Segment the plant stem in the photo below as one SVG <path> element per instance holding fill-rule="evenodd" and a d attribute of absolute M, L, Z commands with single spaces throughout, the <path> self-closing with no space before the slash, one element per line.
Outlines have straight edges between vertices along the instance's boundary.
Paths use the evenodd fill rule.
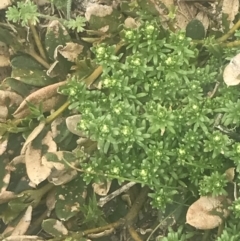
<path fill-rule="evenodd" d="M 221 43 L 222 42 L 223 42 L 228 39 L 231 35 L 233 35 L 236 30 L 240 27 L 240 20 L 238 20 L 238 22 L 225 34 L 219 38 L 218 37 L 217 42 Z"/>
<path fill-rule="evenodd" d="M 54 119 L 55 119 L 69 106 L 70 102 L 68 101 L 66 101 L 62 106 L 48 117 L 47 116 L 46 123 L 47 124 L 51 123 Z"/>
<path fill-rule="evenodd" d="M 47 59 L 46 55 L 41 42 L 39 38 L 38 34 L 34 25 L 29 22 L 29 26 L 32 32 L 33 36 L 34 39 L 37 47 L 39 51 L 41 57 L 45 60 Z"/>
<path fill-rule="evenodd" d="M 32 46 L 29 46 L 31 47 L 27 50 L 25 50 L 25 54 L 26 53 L 28 54 L 32 57 L 43 66 L 47 69 L 51 68 L 50 67 L 50 66 L 42 57 L 37 54 Z"/>
<path fill-rule="evenodd" d="M 228 48 L 236 47 L 240 46 L 240 40 L 236 40 L 238 41 L 226 42 L 228 43 L 222 43 L 220 44 L 222 48 L 223 47 L 230 47 Z"/>

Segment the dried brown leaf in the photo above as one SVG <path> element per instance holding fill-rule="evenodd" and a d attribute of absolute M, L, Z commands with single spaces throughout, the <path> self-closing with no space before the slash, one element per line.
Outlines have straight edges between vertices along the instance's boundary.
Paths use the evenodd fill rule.
<path fill-rule="evenodd" d="M 225 68 L 223 74 L 223 79 L 227 86 L 234 86 L 239 84 L 240 82 L 240 54 L 237 54 L 236 56 L 232 58 L 230 62 Z"/>
<path fill-rule="evenodd" d="M 12 4 L 12 1 L 10 0 L 1 0 L 0 3 L 0 9 L 5 9 Z"/>
<path fill-rule="evenodd" d="M 54 140 L 53 141 L 53 136 L 51 131 L 48 131 L 44 138 L 43 137 L 42 144 L 48 147 L 48 152 L 56 152 L 57 150 L 57 146 Z"/>
<path fill-rule="evenodd" d="M 229 214 L 229 210 L 228 212 L 227 208 L 231 202 L 231 201 L 224 196 L 212 197 L 202 196 L 195 202 L 190 206 L 187 212 L 186 218 L 186 222 L 192 226 L 198 229 L 205 230 L 213 229 L 217 227 L 222 223 L 223 219 L 227 217 Z"/>
<path fill-rule="evenodd" d="M 26 165 L 27 174 L 29 178 L 33 185 L 37 185 L 43 181 L 50 175 L 51 171 L 51 169 L 47 167 L 42 165 L 41 160 L 42 154 L 40 149 L 34 149 L 32 145 L 32 142 L 30 142 L 26 149 L 25 161 Z"/>
<path fill-rule="evenodd" d="M 70 116 L 66 118 L 66 124 L 69 131 L 76 135 L 83 137 L 85 136 L 83 132 L 77 129 L 77 126 L 78 124 L 81 120 L 81 115 L 72 115 L 74 116 Z"/>
<path fill-rule="evenodd" d="M 187 24 L 192 20 L 194 19 L 197 13 L 197 9 L 193 5 L 189 5 L 185 2 L 178 2 L 178 10 L 176 16 L 176 27 L 179 29 L 186 29 Z"/>
<path fill-rule="evenodd" d="M 8 191 L 4 191 L 0 193 L 0 204 L 5 203 L 17 197 L 17 196 L 14 192 Z"/>
<path fill-rule="evenodd" d="M 111 181 L 105 181 L 107 182 L 99 183 L 93 183 L 92 186 L 95 193 L 101 196 L 104 196 L 108 194 L 106 193 L 108 193 L 111 186 Z"/>
<path fill-rule="evenodd" d="M 231 22 L 236 18 L 234 17 L 238 14 L 239 8 L 239 0 L 223 0 L 222 7 L 222 11 L 223 13 L 228 14 L 228 18 L 227 19 Z"/>
<path fill-rule="evenodd" d="M 23 99 L 22 97 L 14 92 L 5 90 L 0 90 L 0 120 L 4 122 L 7 119 L 9 111 L 8 113 L 9 106 L 10 107 L 15 106 L 17 109 L 17 106 L 19 106 Z"/>
<path fill-rule="evenodd" d="M 97 16 L 100 17 L 104 17 L 112 14 L 113 10 L 113 8 L 111 6 L 103 5 L 95 3 L 91 4 L 90 3 L 87 7 L 85 14 L 86 20 L 89 21 L 91 17 L 91 15 Z"/>
<path fill-rule="evenodd" d="M 2 137 L 2 139 L 0 139 L 0 155 L 1 155 L 6 151 L 8 142 L 8 139 L 6 139 Z"/>
<path fill-rule="evenodd" d="M 62 46 L 58 48 L 58 52 L 69 61 L 71 62 L 75 62 L 75 61 L 78 57 L 79 54 L 82 53 L 84 46 L 76 43 L 70 42 L 68 44 L 67 42 L 65 46 Z"/>
<path fill-rule="evenodd" d="M 208 30 L 210 22 L 207 14 L 203 12 L 199 12 L 196 16 L 196 20 L 197 18 L 203 25 L 205 30 L 205 34 Z"/>
<path fill-rule="evenodd" d="M 14 112 L 13 116 L 18 119 L 23 118 L 30 114 L 30 111 L 28 107 L 27 102 L 31 102 L 34 105 L 40 105 L 41 102 L 42 104 L 43 110 L 44 112 L 52 110 L 56 105 L 62 98 L 63 97 L 59 94 L 57 92 L 58 87 L 63 85 L 66 84 L 66 80 L 58 83 L 46 86 L 34 92 L 25 98 L 20 105 L 16 111 Z"/>
<path fill-rule="evenodd" d="M 68 234 L 68 230 L 66 228 L 63 224 L 63 223 L 57 220 L 56 221 L 56 222 L 53 226 L 53 228 L 57 230 L 64 235 L 67 235 Z"/>
<path fill-rule="evenodd" d="M 72 170 L 64 171 L 66 170 L 61 171 L 57 170 L 53 170 L 49 176 L 48 179 L 49 182 L 52 183 L 57 186 L 60 185 L 62 185 L 69 182 L 75 178 L 77 176 L 78 172 L 76 170 Z"/>
<path fill-rule="evenodd" d="M 26 151 L 26 149 L 29 143 L 31 142 L 41 133 L 45 126 L 45 122 L 40 122 L 38 126 L 34 128 L 34 130 L 30 133 L 23 146 L 21 150 L 21 155 L 24 155 Z"/>
<path fill-rule="evenodd" d="M 14 92 L 5 90 L 0 90 L 0 104 L 2 105 L 6 105 L 4 104 L 8 103 L 8 106 L 16 105 L 20 105 L 21 101 L 22 103 L 23 98 L 19 95 Z"/>
<path fill-rule="evenodd" d="M 48 211 L 48 212 L 47 216 L 49 217 L 51 213 L 51 211 L 55 208 L 56 200 L 55 194 L 55 190 L 50 191 L 47 195 L 46 200 L 46 204 Z"/>
<path fill-rule="evenodd" d="M 59 118 L 56 118 L 51 124 L 51 129 L 53 138 L 55 138 L 60 134 L 60 130 L 58 128 L 61 123 L 65 121 L 65 118 L 61 118 L 63 117 Z"/>

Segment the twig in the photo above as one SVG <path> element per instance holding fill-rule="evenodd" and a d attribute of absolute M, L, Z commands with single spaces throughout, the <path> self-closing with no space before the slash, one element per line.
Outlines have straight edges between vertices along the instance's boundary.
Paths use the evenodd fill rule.
<path fill-rule="evenodd" d="M 92 229 L 86 230 L 81 233 L 71 234 L 75 237 L 73 238 L 79 238 L 86 235 L 96 233 L 102 232 L 109 229 L 114 228 L 114 229 L 119 228 L 122 226 L 124 226 L 131 227 L 131 226 L 134 222 L 135 219 L 147 198 L 148 192 L 149 192 L 149 188 L 146 186 L 142 188 L 140 193 L 138 197 L 136 199 L 127 215 L 123 218 L 120 219 L 116 222 L 100 227 Z"/>
<path fill-rule="evenodd" d="M 131 226 L 129 226 L 128 229 L 129 232 L 134 241 L 144 241 L 142 239 L 138 234 L 135 229 Z"/>
<path fill-rule="evenodd" d="M 215 85 L 214 90 L 213 88 L 213 92 L 212 90 L 208 96 L 209 98 L 213 98 L 220 84 L 218 81 Z"/>
<path fill-rule="evenodd" d="M 47 117 L 46 122 L 48 124 L 50 123 L 60 115 L 70 104 L 69 100 L 68 102 L 67 100 L 59 109 L 54 112 L 49 116 Z"/>
<path fill-rule="evenodd" d="M 108 202 L 114 198 L 119 195 L 123 192 L 127 190 L 131 187 L 137 183 L 134 182 L 130 182 L 128 183 L 117 190 L 106 196 L 107 197 L 100 198 L 97 204 L 98 206 L 102 207 Z"/>
<path fill-rule="evenodd" d="M 240 27 L 240 20 L 238 20 L 238 22 L 225 34 L 219 38 L 218 37 L 217 42 L 221 43 L 222 42 L 223 42 L 228 39 L 231 35 L 233 35 L 236 30 Z"/>

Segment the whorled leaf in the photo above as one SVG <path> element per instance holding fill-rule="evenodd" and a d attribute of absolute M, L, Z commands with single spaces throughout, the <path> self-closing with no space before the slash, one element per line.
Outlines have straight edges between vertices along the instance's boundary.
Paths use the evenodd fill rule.
<path fill-rule="evenodd" d="M 223 0 L 222 5 L 222 11 L 223 13 L 228 15 L 228 19 L 231 23 L 234 20 L 239 11 L 239 0 Z"/>

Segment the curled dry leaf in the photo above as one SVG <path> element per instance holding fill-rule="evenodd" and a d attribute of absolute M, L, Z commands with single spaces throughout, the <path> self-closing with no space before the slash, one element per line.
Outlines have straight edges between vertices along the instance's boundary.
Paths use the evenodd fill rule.
<path fill-rule="evenodd" d="M 230 205 L 231 201 L 224 196 L 211 197 L 203 196 L 202 196 L 195 202 L 190 206 L 187 212 L 186 218 L 186 222 L 192 226 L 198 229 L 205 230 L 213 229 L 219 226 L 225 218 L 229 215 L 228 206 Z"/>
<path fill-rule="evenodd" d="M 77 129 L 77 126 L 78 124 L 81 120 L 81 115 L 72 115 L 74 116 L 70 116 L 66 118 L 66 123 L 68 130 L 72 133 L 81 137 L 84 137 L 85 136 L 83 132 Z"/>
<path fill-rule="evenodd" d="M 33 210 L 32 206 L 28 206 L 28 207 L 25 213 L 16 226 L 13 231 L 11 235 L 11 236 L 24 235 L 28 229 L 29 228 L 32 217 L 32 210 Z"/>
<path fill-rule="evenodd" d="M 10 171 L 14 171 L 15 170 L 14 166 L 21 163 L 25 163 L 25 155 L 21 155 L 14 157 L 14 160 L 13 158 L 9 165 L 10 168 L 14 168 Z"/>
<path fill-rule="evenodd" d="M 49 85 L 38 90 L 26 97 L 15 112 L 14 112 L 13 116 L 18 119 L 23 118 L 30 114 L 30 111 L 28 107 L 27 103 L 30 102 L 34 105 L 38 105 L 42 104 L 43 110 L 43 112 L 49 111 L 53 109 L 56 105 L 62 98 L 63 97 L 59 94 L 57 92 L 58 87 L 63 85 L 66 84 L 66 80 L 55 84 Z"/>
<path fill-rule="evenodd" d="M 232 58 L 230 62 L 225 68 L 223 74 L 223 79 L 227 86 L 234 86 L 239 84 L 240 82 L 240 54 L 237 54 L 236 56 Z"/>
<path fill-rule="evenodd" d="M 69 42 L 65 44 L 67 45 L 65 46 L 61 46 L 58 48 L 58 52 L 69 61 L 71 62 L 75 62 L 75 61 L 78 57 L 79 54 L 82 53 L 84 47 L 82 47 L 84 46 L 76 43 L 70 42 Z"/>
<path fill-rule="evenodd" d="M 93 183 L 92 186 L 95 193 L 101 196 L 104 196 L 108 194 L 106 193 L 108 193 L 111 186 L 111 181 L 105 181 L 107 182 L 99 183 Z"/>

